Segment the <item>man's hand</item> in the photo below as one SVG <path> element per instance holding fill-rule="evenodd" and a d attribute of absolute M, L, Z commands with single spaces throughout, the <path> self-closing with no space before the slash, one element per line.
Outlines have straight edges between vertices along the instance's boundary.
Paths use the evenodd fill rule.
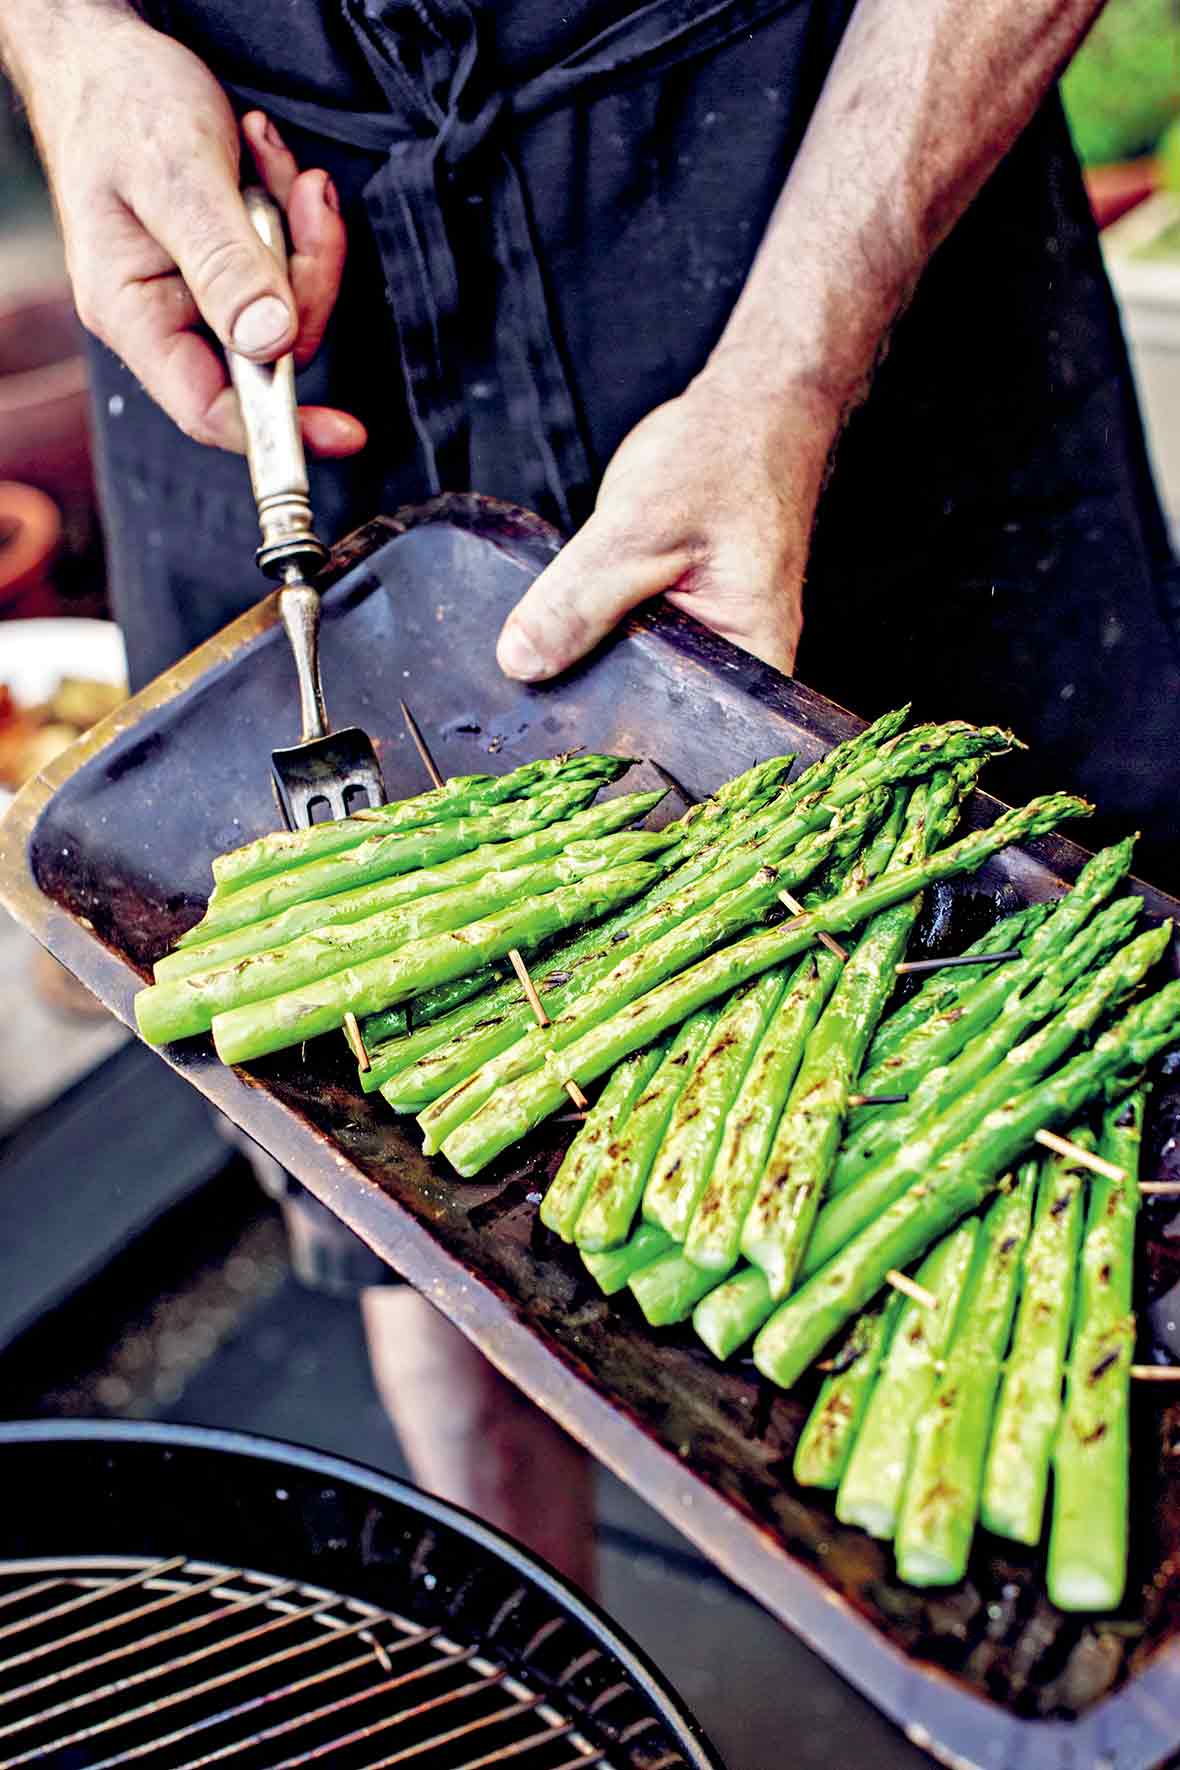
<path fill-rule="evenodd" d="M 199 329 L 203 320 L 221 344 L 265 362 L 294 347 L 297 361 L 308 361 L 319 343 L 339 289 L 346 244 L 335 191 L 323 170 L 299 171 L 273 126 L 257 111 L 242 124 L 262 178 L 286 212 L 293 245 L 289 281 L 252 229 L 239 194 L 239 131 L 227 98 L 207 68 L 183 46 L 143 24 L 122 4 L 77 0 L 49 9 L 16 0 L 2 31 L 30 110 L 56 199 L 78 311 L 85 326 L 115 351 L 182 430 L 200 442 L 240 450 L 241 424 L 223 359 Z M 364 445 L 365 431 L 356 419 L 329 408 L 305 407 L 301 415 L 307 445 L 320 455 L 349 455 Z"/>
<path fill-rule="evenodd" d="M 788 673 L 792 669 L 802 627 L 801 594 L 815 507 L 838 422 L 838 411 L 812 390 L 761 400 L 727 362 L 725 374 L 707 371 L 681 396 L 650 413 L 623 442 L 606 471 L 593 516 L 533 585 L 509 618 L 498 641 L 498 661 L 508 676 L 538 681 L 556 674 L 584 655 L 632 608 L 657 594 L 740 646 Z"/>
<path fill-rule="evenodd" d="M 932 253 L 1026 123 L 1101 6 L 1101 0 L 857 0 L 823 91 L 741 294 L 707 366 L 685 394 L 655 411 L 624 441 L 605 476 L 595 514 L 514 610 L 501 636 L 497 658 L 507 674 L 532 681 L 548 677 L 581 657 L 631 608 L 658 592 L 749 651 L 789 671 L 801 629 L 800 597 L 814 510 L 826 462 L 844 416 L 863 395 L 891 328 Z"/>

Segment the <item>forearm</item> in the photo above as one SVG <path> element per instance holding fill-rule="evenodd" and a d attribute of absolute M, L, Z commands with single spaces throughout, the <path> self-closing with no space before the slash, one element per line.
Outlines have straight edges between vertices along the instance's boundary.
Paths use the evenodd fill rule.
<path fill-rule="evenodd" d="M 740 382 L 752 396 L 808 393 L 833 415 L 833 425 L 861 397 L 886 338 L 930 256 L 1019 134 L 1100 9 L 1103 0 L 859 0 L 749 277 L 705 373 L 709 379 Z"/>

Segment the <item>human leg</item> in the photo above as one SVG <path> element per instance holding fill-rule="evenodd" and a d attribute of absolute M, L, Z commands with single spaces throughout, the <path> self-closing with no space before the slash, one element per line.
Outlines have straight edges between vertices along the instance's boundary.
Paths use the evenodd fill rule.
<path fill-rule="evenodd" d="M 406 1286 L 382 1286 L 364 1290 L 362 1305 L 374 1381 L 418 1484 L 479 1516 L 525 1546 L 585 1591 L 594 1590 L 593 1465 L 584 1452 L 507 1380 L 427 1300 Z"/>

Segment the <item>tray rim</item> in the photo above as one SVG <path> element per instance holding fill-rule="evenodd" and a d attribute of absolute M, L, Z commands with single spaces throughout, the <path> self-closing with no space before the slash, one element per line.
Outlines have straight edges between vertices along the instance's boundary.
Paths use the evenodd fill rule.
<path fill-rule="evenodd" d="M 1145 1667 L 1074 1720 L 1027 1717 L 977 1694 L 952 1673 L 906 1653 L 739 1505 L 693 1474 L 681 1458 L 651 1437 L 621 1398 L 606 1395 L 586 1367 L 524 1322 L 510 1295 L 488 1277 L 474 1273 L 326 1136 L 243 1071 L 227 1069 L 206 1052 L 168 1046 L 155 1053 L 259 1142 L 413 1286 L 429 1298 L 488 1358 L 602 1463 L 677 1527 L 715 1564 L 882 1711 L 912 1743 L 955 1770 L 1016 1770 L 1024 1764 L 1072 1770 L 1102 1762 L 1112 1770 L 1156 1770 L 1180 1745 L 1180 1631 L 1160 1644 Z M 277 590 L 260 601 L 138 692 L 25 784 L 0 820 L 0 903 L 135 1033 L 132 1001 L 145 976 L 85 923 L 42 893 L 32 873 L 29 844 L 56 791 L 144 718 L 237 662 L 244 650 L 280 625 Z M 509 537 L 556 551 L 557 533 L 530 512 L 473 494 L 451 494 L 366 523 L 334 546 L 323 587 L 338 588 L 383 544 L 422 524 L 449 521 L 462 528 L 476 511 L 495 513 Z M 684 615 L 651 606 L 630 616 L 619 631 L 667 638 L 688 629 L 715 667 L 758 679 L 773 700 L 784 677 Z M 1053 837 L 1012 850 L 1063 876 L 1076 871 L 1087 851 L 1067 839 Z M 789 689 L 857 730 L 865 722 L 793 680 Z M 945 1702 L 937 1733 L 911 1718 L 924 1695 Z M 1180 904 L 1137 879 L 1131 882 L 1157 911 Z M 1119 1735 L 1143 1731 L 1142 1746 L 1120 1751 Z M 988 822 L 1003 807 L 989 795 L 978 794 Z M 971 1756 L 985 1737 L 987 1756 Z"/>

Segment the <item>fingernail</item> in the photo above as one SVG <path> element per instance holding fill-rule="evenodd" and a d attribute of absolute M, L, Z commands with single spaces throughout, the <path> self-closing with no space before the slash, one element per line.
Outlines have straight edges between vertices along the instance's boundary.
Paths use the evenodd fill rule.
<path fill-rule="evenodd" d="M 533 680 L 546 676 L 549 667 L 518 624 L 509 624 L 502 633 L 497 648 L 497 656 L 501 667 L 508 676 L 523 680 Z"/>
<path fill-rule="evenodd" d="M 331 177 L 325 177 L 323 188 L 323 200 L 327 207 L 336 214 L 340 214 L 340 199 L 335 185 Z"/>
<path fill-rule="evenodd" d="M 245 354 L 253 354 L 267 350 L 281 342 L 290 331 L 290 316 L 286 305 L 275 296 L 260 297 L 246 307 L 235 322 L 231 336 L 231 343 L 236 350 Z"/>
<path fill-rule="evenodd" d="M 267 142 L 274 147 L 282 147 L 282 139 L 275 125 L 269 116 L 265 116 L 263 135 Z"/>

